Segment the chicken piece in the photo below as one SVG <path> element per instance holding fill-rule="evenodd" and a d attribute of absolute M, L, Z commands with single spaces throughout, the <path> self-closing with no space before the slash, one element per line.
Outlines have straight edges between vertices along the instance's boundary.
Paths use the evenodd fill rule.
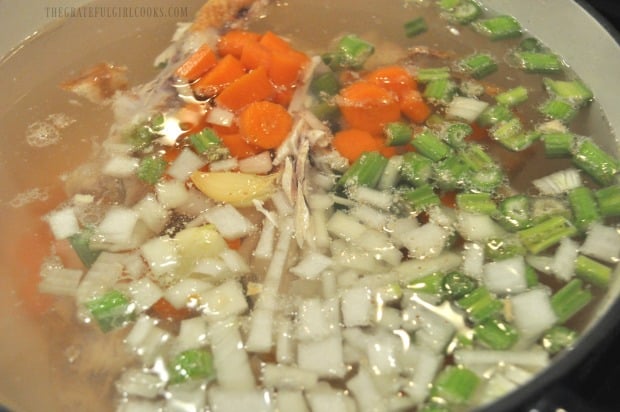
<path fill-rule="evenodd" d="M 83 71 L 76 77 L 61 84 L 62 88 L 72 92 L 96 104 L 102 104 L 108 102 L 111 97 L 119 90 L 126 90 L 128 86 L 127 72 L 127 68 L 122 66 L 117 66 L 107 63 L 100 63 Z"/>
<path fill-rule="evenodd" d="M 190 29 L 192 31 L 201 31 L 211 27 L 219 28 L 239 17 L 244 11 L 249 10 L 252 5 L 258 0 L 209 0 L 198 11 Z"/>

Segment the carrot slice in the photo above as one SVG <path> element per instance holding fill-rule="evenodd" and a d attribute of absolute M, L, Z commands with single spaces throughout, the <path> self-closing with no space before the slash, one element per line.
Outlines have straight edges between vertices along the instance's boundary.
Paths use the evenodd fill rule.
<path fill-rule="evenodd" d="M 180 66 L 175 70 L 175 75 L 180 78 L 187 81 L 193 81 L 200 77 L 217 64 L 217 57 L 211 47 L 205 44 L 195 52 Z"/>
<path fill-rule="evenodd" d="M 240 238 L 237 238 L 233 239 L 226 239 L 226 242 L 229 249 L 238 250 L 241 246 L 242 239 Z"/>
<path fill-rule="evenodd" d="M 265 67 L 260 67 L 240 77 L 225 88 L 216 99 L 216 102 L 222 106 L 234 111 L 238 110 L 251 103 L 262 100 L 267 100 L 274 96 L 275 91 L 268 77 Z"/>
<path fill-rule="evenodd" d="M 286 52 L 278 52 L 272 54 L 270 64 L 268 68 L 268 75 L 275 85 L 290 87 L 297 82 L 304 67 L 308 63 L 309 59 L 305 54 L 293 50 Z"/>
<path fill-rule="evenodd" d="M 375 69 L 366 75 L 365 79 L 389 90 L 399 96 L 403 95 L 404 93 L 417 88 L 417 83 L 405 68 L 397 65 L 387 66 Z"/>
<path fill-rule="evenodd" d="M 344 157 L 349 160 L 350 164 L 354 162 L 365 152 L 377 151 L 381 145 L 380 141 L 367 131 L 358 129 L 346 129 L 336 133 L 332 141 L 332 146 Z"/>
<path fill-rule="evenodd" d="M 418 90 L 413 89 L 403 94 L 400 99 L 400 108 L 403 114 L 412 121 L 419 124 L 423 123 L 431 115 L 432 111 L 431 107 L 425 102 L 421 94 Z"/>
<path fill-rule="evenodd" d="M 231 55 L 237 58 L 240 58 L 244 46 L 249 42 L 258 42 L 260 38 L 260 34 L 243 30 L 232 30 L 220 36 L 217 46 L 217 50 L 221 57 L 222 56 Z"/>
<path fill-rule="evenodd" d="M 281 37 L 270 31 L 266 31 L 260 38 L 259 43 L 263 46 L 269 50 L 273 52 L 287 52 L 292 50 L 291 45 L 285 40 Z"/>
<path fill-rule="evenodd" d="M 282 105 L 268 101 L 258 101 L 250 104 L 242 111 L 239 117 L 239 127 L 242 137 L 250 144 L 255 145 L 264 149 L 272 149 L 278 147 L 286 138 L 292 127 L 293 121 L 291 116 Z"/>
<path fill-rule="evenodd" d="M 232 156 L 241 159 L 249 157 L 259 153 L 264 149 L 262 149 L 245 141 L 240 133 L 233 133 L 231 134 L 220 134 L 219 136 L 223 143 L 229 151 Z"/>
<path fill-rule="evenodd" d="M 239 60 L 231 55 L 227 55 L 219 60 L 216 65 L 191 86 L 197 95 L 206 97 L 213 96 L 220 92 L 226 86 L 242 76 L 246 73 L 244 66 Z"/>
<path fill-rule="evenodd" d="M 272 57 L 272 52 L 257 42 L 249 42 L 244 45 L 240 58 L 241 63 L 249 70 L 255 69 L 261 66 L 268 68 L 270 65 Z"/>
<path fill-rule="evenodd" d="M 161 298 L 151 306 L 150 310 L 151 314 L 161 319 L 172 320 L 182 320 L 188 318 L 192 315 L 192 311 L 190 309 L 186 308 L 177 309 L 167 300 L 165 298 Z"/>
<path fill-rule="evenodd" d="M 367 131 L 373 134 L 380 134 L 385 124 L 391 122 L 396 121 L 400 119 L 400 110 L 398 102 L 393 93 L 375 84 L 365 81 L 359 81 L 341 90 L 338 102 L 339 107 L 344 118 L 350 127 Z"/>

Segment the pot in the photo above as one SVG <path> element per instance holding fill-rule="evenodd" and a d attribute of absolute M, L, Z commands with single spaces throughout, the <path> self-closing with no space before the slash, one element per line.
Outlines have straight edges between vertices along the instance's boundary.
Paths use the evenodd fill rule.
<path fill-rule="evenodd" d="M 92 154 L 93 143 L 103 138 L 111 122 L 110 110 L 74 101 L 56 86 L 77 70 L 100 60 L 112 61 L 129 67 L 130 83 L 135 84 L 151 79 L 157 71 L 149 65 L 169 40 L 178 20 L 189 20 L 203 1 L 185 0 L 178 7 L 183 16 L 116 18 L 71 18 L 61 21 L 41 16 L 41 7 L 70 6 L 83 1 L 70 2 L 32 2 L 36 15 L 23 33 L 31 33 L 33 27 L 46 27 L 41 33 L 9 52 L 9 45 L 17 43 L 19 30 L 11 28 L 14 37 L 1 37 L 0 55 L 6 54 L 0 65 L 0 126 L 3 148 L 0 154 L 0 224 L 4 234 L 0 254 L 0 321 L 0 402 L 16 411 L 63 410 L 56 393 L 83 387 L 61 371 L 55 358 L 79 356 L 79 347 L 67 346 L 57 353 L 64 329 L 55 329 L 54 322 L 60 322 L 71 314 L 61 312 L 47 324 L 41 324 L 41 318 L 29 311 L 29 304 L 20 299 L 19 289 L 27 286 L 17 279 L 29 270 L 17 256 L 20 250 L 29 249 L 27 244 L 21 243 L 25 233 L 35 232 L 41 228 L 40 216 L 55 205 L 61 189 L 60 176 L 75 168 Z M 578 128 L 594 137 L 601 146 L 617 155 L 619 146 L 614 131 L 620 130 L 620 107 L 617 103 L 620 85 L 616 80 L 620 66 L 620 50 L 617 33 L 597 20 L 587 6 L 572 0 L 517 1 L 505 0 L 486 0 L 484 4 L 493 10 L 515 16 L 528 31 L 560 55 L 594 92 L 596 100 Z M 571 350 L 559 356 L 550 367 L 524 386 L 481 410 L 490 411 L 522 410 L 525 405 L 533 405 L 548 388 L 605 345 L 620 319 L 620 303 L 617 299 L 620 283 L 617 275 L 608 293 L 601 298 L 578 344 Z M 389 22 L 398 7 L 386 4 L 385 0 L 358 2 L 352 1 L 325 2 L 330 19 L 364 28 Z M 327 13 L 314 2 L 291 0 L 287 2 L 289 9 L 300 6 L 303 10 L 277 23 L 281 29 L 298 39 L 322 37 L 329 39 L 337 35 L 338 25 L 315 25 Z M 105 402 L 92 393 L 92 402 L 83 410 L 105 410 Z M 169 7 L 169 1 L 139 1 L 134 4 L 152 7 Z M 268 27 L 272 21 L 270 17 L 256 23 L 257 28 Z M 102 0 L 98 4 L 111 7 L 115 2 Z M 283 6 L 274 12 L 287 13 L 288 8 Z M 57 382 L 58 374 L 64 374 L 65 382 Z M 50 341 L 57 351 L 50 352 Z"/>

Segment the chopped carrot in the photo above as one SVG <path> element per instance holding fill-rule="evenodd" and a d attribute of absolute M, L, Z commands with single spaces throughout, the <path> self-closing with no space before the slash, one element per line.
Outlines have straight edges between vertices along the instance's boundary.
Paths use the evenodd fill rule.
<path fill-rule="evenodd" d="M 241 246 L 242 240 L 241 238 L 237 238 L 235 239 L 226 239 L 226 243 L 227 243 L 229 249 L 238 250 Z"/>
<path fill-rule="evenodd" d="M 264 67 L 258 67 L 258 68 L 242 76 L 237 79 L 223 90 L 216 99 L 217 103 L 224 107 L 234 111 L 238 110 L 251 103 L 263 100 L 267 100 L 274 96 L 275 91 Z"/>
<path fill-rule="evenodd" d="M 172 321 L 177 320 L 182 320 L 188 318 L 192 315 L 192 311 L 188 308 L 184 308 L 178 309 L 173 306 L 169 301 L 164 298 L 161 298 L 151 306 L 150 310 L 151 314 L 161 319 L 170 320 Z"/>
<path fill-rule="evenodd" d="M 240 133 L 236 133 L 232 134 L 220 134 L 219 136 L 223 143 L 229 151 L 232 156 L 241 159 L 249 157 L 260 153 L 263 149 L 256 146 L 250 144 L 244 140 Z"/>
<path fill-rule="evenodd" d="M 234 134 L 239 132 L 238 126 L 235 121 L 230 126 L 226 126 L 211 124 L 207 125 L 216 132 L 218 136 L 220 136 L 224 134 Z"/>
<path fill-rule="evenodd" d="M 414 88 L 400 96 L 400 108 L 403 114 L 412 121 L 419 124 L 423 123 L 431 115 L 432 111 L 431 107 L 425 102 L 420 92 Z"/>
<path fill-rule="evenodd" d="M 272 52 L 259 43 L 257 42 L 249 42 L 244 45 L 240 59 L 245 68 L 250 70 L 255 69 L 261 66 L 269 68 L 271 62 L 272 56 Z"/>
<path fill-rule="evenodd" d="M 368 131 L 356 129 L 347 129 L 337 132 L 334 136 L 332 143 L 333 147 L 344 157 L 351 163 L 355 162 L 364 152 L 378 151 L 382 144 L 370 133 Z"/>
<path fill-rule="evenodd" d="M 288 107 L 292 99 L 295 92 L 295 87 L 280 87 L 276 89 L 276 92 L 273 98 L 273 101 L 285 107 Z"/>
<path fill-rule="evenodd" d="M 201 105 L 197 104 L 190 103 L 185 105 L 178 110 L 175 115 L 179 122 L 180 127 L 188 134 L 194 133 L 204 128 L 204 124 L 205 110 Z"/>
<path fill-rule="evenodd" d="M 277 85 L 289 87 L 293 86 L 297 82 L 304 67 L 310 59 L 303 53 L 292 50 L 287 52 L 281 52 L 273 53 L 271 59 L 268 69 L 268 74 L 271 80 Z"/>
<path fill-rule="evenodd" d="M 441 194 L 440 197 L 441 204 L 447 207 L 452 208 L 456 208 L 456 196 L 457 192 L 455 191 L 448 191 Z"/>
<path fill-rule="evenodd" d="M 292 117 L 282 105 L 268 101 L 258 101 L 250 104 L 242 111 L 239 117 L 239 127 L 242 137 L 250 144 L 255 145 L 264 149 L 270 149 L 277 148 L 287 137 L 292 127 L 293 121 Z"/>
<path fill-rule="evenodd" d="M 249 42 L 258 42 L 260 38 L 260 34 L 243 30 L 232 30 L 220 36 L 217 46 L 217 50 L 221 57 L 222 56 L 231 55 L 237 58 L 240 58 L 244 45 Z"/>
<path fill-rule="evenodd" d="M 389 158 L 399 153 L 398 147 L 394 146 L 390 146 L 386 145 L 385 138 L 381 137 L 383 136 L 379 136 L 375 138 L 377 142 L 377 148 L 376 150 L 380 152 L 385 157 Z"/>
<path fill-rule="evenodd" d="M 182 150 L 181 146 L 176 145 L 172 146 L 167 146 L 163 155 L 163 158 L 166 162 L 171 163 L 179 156 Z"/>
<path fill-rule="evenodd" d="M 222 89 L 236 80 L 246 74 L 245 68 L 239 60 L 231 55 L 227 55 L 219 60 L 215 66 L 204 75 L 195 83 L 192 86 L 195 93 L 200 96 L 209 97 L 218 94 Z"/>
<path fill-rule="evenodd" d="M 193 81 L 200 77 L 217 64 L 217 57 L 211 47 L 205 44 L 199 48 L 199 49 L 186 59 L 184 63 L 179 66 L 175 72 L 175 75 L 180 78 L 187 81 Z"/>
<path fill-rule="evenodd" d="M 404 93 L 417 88 L 417 83 L 404 67 L 395 65 L 378 68 L 372 71 L 365 76 L 365 79 L 389 90 L 399 96 L 403 95 Z"/>
<path fill-rule="evenodd" d="M 389 91 L 375 84 L 364 81 L 359 81 L 348 86 L 341 90 L 340 97 L 337 102 L 344 118 L 350 127 L 367 131 L 374 134 L 380 134 L 385 124 L 395 121 L 400 120 L 400 111 L 399 104 L 395 96 Z"/>
<path fill-rule="evenodd" d="M 271 51 L 276 53 L 283 52 L 287 52 L 292 50 L 292 48 L 288 42 L 281 37 L 270 31 L 266 31 L 260 38 L 259 43 L 266 48 Z"/>
<path fill-rule="evenodd" d="M 469 125 L 472 127 L 472 132 L 467 138 L 468 141 L 481 141 L 486 140 L 489 138 L 489 134 L 487 129 L 482 127 L 475 122 L 473 122 Z"/>

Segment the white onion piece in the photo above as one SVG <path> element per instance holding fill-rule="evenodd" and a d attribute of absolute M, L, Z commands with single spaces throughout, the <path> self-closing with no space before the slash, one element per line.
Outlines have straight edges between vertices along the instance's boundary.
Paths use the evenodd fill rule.
<path fill-rule="evenodd" d="M 153 194 L 149 193 L 132 207 L 137 212 L 140 219 L 146 224 L 149 229 L 155 233 L 160 233 L 164 228 L 170 213 L 168 209 L 161 204 Z"/>
<path fill-rule="evenodd" d="M 550 327 L 557 321 L 557 317 L 551 306 L 549 294 L 545 289 L 537 288 L 512 297 L 510 301 L 515 325 L 518 331 L 526 338 L 536 338 L 542 333 Z"/>
<path fill-rule="evenodd" d="M 303 299 L 299 301 L 297 313 L 297 321 L 295 327 L 295 337 L 299 340 L 303 341 L 321 339 L 326 337 L 332 333 L 330 320 L 327 316 L 323 302 L 317 298 L 312 298 L 308 299 Z"/>
<path fill-rule="evenodd" d="M 422 277 L 437 272 L 447 273 L 459 267 L 462 263 L 462 259 L 460 255 L 452 252 L 445 252 L 435 258 L 405 260 L 400 265 L 395 268 L 399 274 L 403 282 L 409 283 L 414 278 Z"/>
<path fill-rule="evenodd" d="M 422 403 L 427 397 L 430 391 L 431 385 L 435 377 L 444 361 L 443 356 L 436 353 L 427 348 L 411 346 L 408 351 L 414 354 L 415 364 L 413 368 L 413 374 L 410 385 L 406 385 L 403 389 L 411 398 L 415 403 Z"/>
<path fill-rule="evenodd" d="M 398 354 L 402 345 L 400 338 L 395 334 L 385 331 L 379 333 L 370 337 L 366 345 L 366 355 L 368 360 L 368 364 L 371 370 L 377 375 L 392 375 L 399 372 L 398 358 Z"/>
<path fill-rule="evenodd" d="M 124 178 L 132 176 L 138 168 L 139 164 L 139 160 L 134 157 L 123 155 L 116 155 L 108 160 L 102 167 L 102 174 L 110 176 L 120 178 Z"/>
<path fill-rule="evenodd" d="M 76 292 L 76 300 L 80 303 L 84 303 L 94 298 L 102 295 L 112 287 L 120 278 L 123 272 L 123 265 L 119 260 L 119 255 L 108 252 L 102 252 L 86 273 L 80 283 Z"/>
<path fill-rule="evenodd" d="M 174 385 L 170 385 L 166 389 L 166 400 L 165 407 L 159 410 L 184 412 L 189 411 L 204 411 L 207 407 L 207 395 L 206 393 L 197 382 L 191 382 L 191 381 L 186 384 Z"/>
<path fill-rule="evenodd" d="M 570 238 L 563 238 L 561 241 L 554 255 L 550 266 L 552 271 L 556 277 L 566 282 L 570 281 L 574 277 L 575 262 L 579 253 L 579 247 L 578 243 Z"/>
<path fill-rule="evenodd" d="M 554 195 L 564 193 L 581 186 L 582 182 L 580 174 L 578 170 L 573 168 L 562 170 L 532 181 L 533 185 L 538 189 L 540 193 L 547 195 Z"/>
<path fill-rule="evenodd" d="M 467 275 L 479 280 L 482 278 L 483 271 L 484 257 L 484 248 L 477 243 L 469 242 L 464 245 L 463 252 L 463 272 Z"/>
<path fill-rule="evenodd" d="M 236 170 L 239 166 L 237 158 L 229 158 L 211 162 L 209 165 L 209 170 L 212 172 L 226 172 Z"/>
<path fill-rule="evenodd" d="M 376 230 L 384 230 L 390 223 L 393 217 L 392 216 L 370 206 L 361 204 L 353 207 L 349 210 L 350 215 L 358 220 L 365 225 Z M 414 227 L 409 228 L 413 229 Z M 416 223 L 415 227 L 417 227 Z"/>
<path fill-rule="evenodd" d="M 225 388 L 233 390 L 237 395 L 244 390 L 252 390 L 255 386 L 255 380 L 250 365 L 248 355 L 244 349 L 243 341 L 240 334 L 238 325 L 232 320 L 214 322 L 208 329 L 208 340 L 210 343 L 215 368 L 218 372 L 217 377 L 218 384 Z M 251 408 L 247 409 L 238 410 L 256 410 Z"/>
<path fill-rule="evenodd" d="M 346 386 L 351 392 L 356 400 L 361 412 L 379 412 L 386 411 L 387 407 L 381 394 L 376 387 L 373 378 L 365 368 L 360 368 L 355 376 L 351 378 L 346 382 Z"/>
<path fill-rule="evenodd" d="M 117 409 L 117 412 L 149 412 L 155 410 L 162 410 L 164 404 L 160 401 L 151 400 L 143 399 L 127 399 L 120 403 Z"/>
<path fill-rule="evenodd" d="M 293 267 L 289 270 L 296 275 L 308 279 L 317 279 L 321 273 L 332 265 L 332 259 L 322 254 L 311 251 L 303 256 L 296 266 Z"/>
<path fill-rule="evenodd" d="M 295 358 L 294 350 L 296 342 L 294 339 L 293 326 L 293 322 L 288 318 L 282 317 L 278 319 L 276 329 L 276 359 L 279 364 L 290 364 L 294 362 Z"/>
<path fill-rule="evenodd" d="M 190 174 L 206 165 L 206 161 L 189 148 L 184 148 L 176 159 L 169 166 L 166 173 L 173 178 L 182 181 L 188 179 Z"/>
<path fill-rule="evenodd" d="M 411 256 L 419 259 L 433 257 L 437 256 L 441 254 L 450 235 L 450 232 L 444 228 L 432 222 L 429 222 L 409 232 L 401 234 L 400 240 Z"/>
<path fill-rule="evenodd" d="M 76 269 L 56 268 L 52 268 L 52 269 L 45 271 L 45 275 L 39 283 L 38 286 L 38 290 L 43 293 L 65 296 L 75 296 L 81 279 L 83 274 L 81 270 Z"/>
<path fill-rule="evenodd" d="M 306 393 L 306 398 L 310 406 L 311 412 L 350 412 L 355 410 L 356 406 L 354 400 L 348 396 L 345 392 L 322 385 Z"/>
<path fill-rule="evenodd" d="M 235 239 L 246 236 L 254 230 L 253 224 L 233 206 L 228 204 L 226 204 L 209 209 L 204 215 L 207 221 L 215 226 L 220 234 L 227 239 Z"/>
<path fill-rule="evenodd" d="M 620 234 L 615 227 L 606 226 L 599 223 L 594 223 L 588 228 L 586 238 L 580 249 L 582 253 L 594 258 L 602 260 L 611 263 L 618 262 L 618 258 L 620 257 Z"/>
<path fill-rule="evenodd" d="M 318 379 L 318 375 L 314 372 L 304 370 L 297 367 L 278 364 L 274 364 L 266 363 L 262 369 L 262 382 L 265 387 L 269 388 L 301 390 L 311 389 L 317 385 Z"/>
<path fill-rule="evenodd" d="M 193 318 L 185 319 L 180 322 L 179 332 L 174 343 L 174 348 L 177 353 L 190 349 L 200 348 L 206 345 L 208 341 L 207 336 L 207 324 L 204 318 L 200 317 L 195 317 Z"/>
<path fill-rule="evenodd" d="M 525 261 L 522 255 L 498 261 L 490 262 L 484 265 L 483 274 L 483 280 L 486 287 L 492 292 L 500 294 L 510 294 L 519 293 L 525 291 L 528 287 L 525 274 L 526 272 Z"/>
<path fill-rule="evenodd" d="M 346 371 L 343 355 L 342 337 L 334 335 L 321 340 L 302 341 L 298 343 L 297 350 L 297 362 L 300 368 L 315 372 L 321 377 L 328 378 L 341 378 L 345 375 Z"/>
<path fill-rule="evenodd" d="M 243 173 L 263 174 L 267 174 L 271 171 L 273 167 L 272 162 L 271 155 L 268 151 L 264 151 L 259 154 L 242 159 L 238 161 L 239 171 Z"/>
<path fill-rule="evenodd" d="M 143 362 L 149 364 L 155 361 L 159 354 L 166 346 L 171 337 L 168 332 L 157 326 L 157 321 L 147 316 L 142 315 L 137 320 L 125 340 L 126 345 L 141 358 Z"/>
<path fill-rule="evenodd" d="M 165 386 L 165 382 L 160 379 L 160 377 L 152 373 L 137 369 L 130 369 L 125 371 L 115 383 L 116 387 L 121 393 L 125 393 L 129 395 L 133 395 L 142 397 L 152 399 L 158 396 L 160 392 Z"/>
<path fill-rule="evenodd" d="M 192 278 L 185 278 L 176 283 L 165 290 L 164 296 L 171 305 L 178 309 L 197 304 L 196 297 L 201 295 L 207 290 L 213 288 L 212 284 L 204 280 Z"/>
<path fill-rule="evenodd" d="M 241 314 L 247 311 L 248 305 L 241 285 L 236 280 L 230 280 L 212 289 L 207 290 L 201 294 L 201 304 L 200 308 L 204 316 L 209 320 L 218 320 Z"/>
<path fill-rule="evenodd" d="M 231 249 L 226 249 L 221 252 L 219 256 L 225 264 L 228 269 L 237 274 L 244 274 L 249 272 L 250 268 L 246 260 L 242 257 L 240 253 L 235 250 Z"/>
<path fill-rule="evenodd" d="M 446 108 L 446 118 L 463 120 L 469 123 L 473 123 L 488 106 L 488 103 L 477 99 L 465 97 L 455 96 L 451 101 Z"/>
<path fill-rule="evenodd" d="M 145 311 L 158 301 L 163 295 L 163 292 L 159 286 L 146 277 L 132 282 L 128 286 L 128 290 L 132 300 L 136 304 L 138 311 Z"/>
<path fill-rule="evenodd" d="M 178 266 L 179 260 L 178 252 L 176 243 L 172 238 L 165 236 L 153 238 L 141 246 L 140 249 L 142 255 L 147 262 L 151 270 L 157 277 L 173 271 Z"/>
<path fill-rule="evenodd" d="M 309 410 L 302 392 L 301 391 L 283 390 L 279 390 L 276 399 L 276 410 L 282 411 L 293 412 L 309 412 Z"/>
<path fill-rule="evenodd" d="M 350 189 L 349 198 L 363 204 L 367 204 L 382 210 L 388 210 L 394 203 L 394 196 L 391 192 L 382 191 L 362 186 L 356 186 Z"/>
<path fill-rule="evenodd" d="M 211 109 L 207 114 L 206 121 L 211 124 L 216 125 L 227 127 L 231 126 L 235 116 L 234 113 L 228 110 L 221 107 L 216 106 Z"/>
<path fill-rule="evenodd" d="M 456 332 L 456 329 L 452 322 L 441 315 L 429 309 L 424 305 L 418 302 L 412 301 L 411 304 L 402 311 L 403 327 L 409 331 L 415 331 L 415 339 L 417 344 L 430 349 L 436 353 L 442 353 Z"/>
<path fill-rule="evenodd" d="M 57 239 L 65 239 L 79 232 L 80 230 L 79 224 L 73 208 L 68 207 L 51 213 L 47 215 L 47 220 L 53 235 Z"/>
<path fill-rule="evenodd" d="M 272 404 L 271 396 L 269 392 L 256 389 L 245 388 L 241 390 L 232 388 L 231 389 L 214 386 L 208 390 L 208 395 L 210 410 L 220 412 L 236 412 L 241 411 L 264 412 L 272 412 Z M 226 368 L 230 368 L 230 365 L 221 365 Z"/>
<path fill-rule="evenodd" d="M 365 226 L 360 223 L 354 218 L 347 214 L 341 211 L 335 211 L 327 222 L 327 228 L 328 232 L 335 236 L 348 241 L 355 239 L 362 235 L 366 230 Z"/>
<path fill-rule="evenodd" d="M 196 264 L 192 270 L 192 273 L 209 276 L 214 278 L 218 278 L 224 276 L 228 271 L 226 265 L 223 260 L 217 257 L 207 257 L 199 260 Z"/>
<path fill-rule="evenodd" d="M 179 180 L 170 180 L 166 181 L 161 181 L 156 184 L 156 190 L 157 196 L 162 205 L 163 205 L 167 208 L 172 209 L 182 205 L 189 199 L 189 195 L 184 183 Z"/>
<path fill-rule="evenodd" d="M 254 256 L 258 258 L 269 258 L 273 255 L 273 251 L 275 238 L 275 231 L 276 227 L 272 221 L 268 219 L 263 219 L 263 227 L 256 247 L 254 251 Z"/>
<path fill-rule="evenodd" d="M 489 215 L 477 214 L 460 211 L 457 216 L 457 222 L 456 227 L 460 234 L 467 240 L 474 242 L 483 242 L 492 238 L 503 238 L 506 234 L 505 230 L 494 221 Z"/>
<path fill-rule="evenodd" d="M 380 190 L 391 190 L 395 187 L 397 183 L 400 178 L 400 171 L 403 161 L 403 157 L 400 155 L 396 155 L 391 157 L 390 157 L 382 174 L 377 187 Z"/>

